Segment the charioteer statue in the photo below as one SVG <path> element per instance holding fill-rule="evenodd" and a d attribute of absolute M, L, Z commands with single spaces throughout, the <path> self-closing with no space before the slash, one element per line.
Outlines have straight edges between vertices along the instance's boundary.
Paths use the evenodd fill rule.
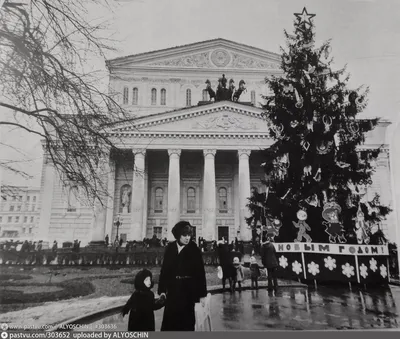
<path fill-rule="evenodd" d="M 224 73 L 221 78 L 218 79 L 218 84 L 216 92 L 211 88 L 211 82 L 207 79 L 205 83 L 206 85 L 206 89 L 209 95 L 211 101 L 221 101 L 225 100 L 229 101 L 238 102 L 241 94 L 246 91 L 245 84 L 245 80 L 240 80 L 239 85 L 239 89 L 235 90 L 236 88 L 234 84 L 234 80 L 232 79 L 229 80 L 229 86 L 227 89 L 227 79 Z"/>

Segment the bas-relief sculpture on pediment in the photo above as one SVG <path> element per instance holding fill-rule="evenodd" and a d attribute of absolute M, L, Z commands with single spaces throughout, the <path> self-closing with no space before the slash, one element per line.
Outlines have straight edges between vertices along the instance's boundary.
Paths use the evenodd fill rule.
<path fill-rule="evenodd" d="M 244 131 L 248 130 L 258 130 L 259 128 L 257 122 L 249 121 L 244 118 L 235 116 L 231 114 L 227 113 L 223 113 L 222 115 L 213 116 L 203 120 L 204 121 L 198 121 L 192 124 L 192 129 L 204 129 L 208 130 L 213 129 L 213 130 L 217 129 L 221 129 L 226 131 L 235 130 L 240 130 Z"/>
<path fill-rule="evenodd" d="M 228 68 L 251 69 L 267 69 L 276 70 L 280 68 L 279 62 L 270 61 L 254 58 L 254 57 L 219 48 L 210 51 L 173 58 L 165 60 L 161 60 L 147 64 L 150 66 L 179 67 L 202 68 Z"/>

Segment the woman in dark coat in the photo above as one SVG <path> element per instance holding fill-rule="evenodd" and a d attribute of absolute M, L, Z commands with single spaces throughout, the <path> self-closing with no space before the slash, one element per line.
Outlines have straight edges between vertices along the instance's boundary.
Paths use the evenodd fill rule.
<path fill-rule="evenodd" d="M 128 331 L 155 331 L 155 327 L 154 310 L 158 310 L 164 306 L 164 296 L 157 299 L 154 298 L 154 294 L 151 290 L 153 283 L 152 274 L 148 269 L 143 269 L 137 273 L 134 282 L 135 290 L 131 297 L 123 308 L 121 313 L 124 317 L 130 311 L 128 326 Z"/>
<path fill-rule="evenodd" d="M 162 324 L 161 331 L 194 331 L 195 325 L 195 303 L 200 301 L 204 303 L 204 298 L 207 294 L 205 271 L 201 252 L 195 242 L 191 241 L 192 228 L 189 222 L 185 221 L 180 221 L 173 227 L 172 232 L 176 240 L 168 244 L 165 251 L 164 258 L 160 274 L 158 289 L 159 296 L 166 295 L 166 301 Z"/>

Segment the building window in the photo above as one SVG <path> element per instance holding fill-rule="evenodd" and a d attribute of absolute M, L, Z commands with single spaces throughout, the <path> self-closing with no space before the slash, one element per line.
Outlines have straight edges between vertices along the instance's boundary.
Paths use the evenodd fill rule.
<path fill-rule="evenodd" d="M 191 106 L 191 91 L 192 90 L 188 89 L 186 91 L 186 106 L 189 107 Z"/>
<path fill-rule="evenodd" d="M 253 89 L 251 92 L 251 103 L 254 105 L 256 105 L 256 93 Z"/>
<path fill-rule="evenodd" d="M 24 223 L 27 223 L 27 216 L 25 216 L 24 219 Z"/>
<path fill-rule="evenodd" d="M 33 223 L 34 221 L 34 219 L 33 215 L 30 219 L 30 223 Z"/>
<path fill-rule="evenodd" d="M 18 205 L 17 207 L 17 211 L 21 211 L 21 205 Z"/>
<path fill-rule="evenodd" d="M 222 213 L 227 213 L 227 192 L 226 188 L 222 187 L 219 190 L 219 212 Z"/>
<path fill-rule="evenodd" d="M 26 228 L 24 226 L 22 229 L 23 234 L 24 233 L 26 233 Z"/>
<path fill-rule="evenodd" d="M 157 101 L 157 91 L 154 87 L 151 91 L 151 105 L 156 105 Z"/>
<path fill-rule="evenodd" d="M 19 221 L 19 216 L 16 216 L 15 219 L 15 223 L 18 223 Z"/>
<path fill-rule="evenodd" d="M 13 196 L 12 199 L 14 201 L 16 201 L 17 198 L 15 197 L 17 196 Z"/>
<path fill-rule="evenodd" d="M 155 207 L 154 212 L 157 213 L 162 213 L 163 211 L 163 189 L 159 187 L 155 189 Z"/>
<path fill-rule="evenodd" d="M 32 211 L 35 211 L 35 205 L 32 205 Z"/>
<path fill-rule="evenodd" d="M 163 238 L 162 237 L 162 227 L 153 227 L 153 235 L 157 235 L 155 236 L 159 239 Z"/>
<path fill-rule="evenodd" d="M 27 196 L 27 200 L 25 201 L 29 202 L 30 200 L 30 196 Z"/>
<path fill-rule="evenodd" d="M 33 202 L 36 202 L 36 196 L 33 197 Z"/>
<path fill-rule="evenodd" d="M 19 201 L 22 201 L 23 197 L 21 194 L 18 198 Z"/>
<path fill-rule="evenodd" d="M 11 223 L 12 222 L 12 218 L 10 215 L 8 218 L 8 223 Z"/>
<path fill-rule="evenodd" d="M 133 90 L 132 95 L 133 93 L 132 100 L 132 104 L 134 105 L 138 105 L 138 88 L 133 88 Z"/>
<path fill-rule="evenodd" d="M 196 193 L 194 188 L 190 187 L 187 191 L 187 213 L 195 213 L 196 209 Z"/>
<path fill-rule="evenodd" d="M 14 211 L 14 205 L 10 205 L 9 211 Z"/>
<path fill-rule="evenodd" d="M 165 89 L 161 89 L 161 105 L 166 105 L 166 91 Z"/>
<path fill-rule="evenodd" d="M 126 104 L 124 105 L 128 104 L 129 95 L 129 91 L 128 87 L 124 87 L 123 94 L 123 104 Z"/>
<path fill-rule="evenodd" d="M 29 227 L 29 234 L 33 233 L 32 232 L 32 227 Z"/>
<path fill-rule="evenodd" d="M 207 90 L 203 90 L 202 93 L 202 100 L 204 101 L 208 101 L 208 94 Z"/>
<path fill-rule="evenodd" d="M 0 215 L 0 223 L 2 223 L 2 217 Z"/>
<path fill-rule="evenodd" d="M 73 186 L 69 188 L 68 201 L 67 212 L 76 212 L 77 206 L 78 188 L 77 186 Z M 34 209 L 35 205 L 32 206 L 32 211 L 34 211 Z"/>

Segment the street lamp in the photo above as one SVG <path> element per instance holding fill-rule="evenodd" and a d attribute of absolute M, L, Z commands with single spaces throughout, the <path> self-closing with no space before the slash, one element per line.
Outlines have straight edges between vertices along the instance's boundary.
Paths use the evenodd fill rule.
<path fill-rule="evenodd" d="M 115 227 L 116 225 L 117 231 L 116 238 L 118 238 L 119 232 L 119 228 L 122 224 L 122 216 L 121 218 L 119 214 L 118 213 L 116 220 L 114 222 Z"/>

